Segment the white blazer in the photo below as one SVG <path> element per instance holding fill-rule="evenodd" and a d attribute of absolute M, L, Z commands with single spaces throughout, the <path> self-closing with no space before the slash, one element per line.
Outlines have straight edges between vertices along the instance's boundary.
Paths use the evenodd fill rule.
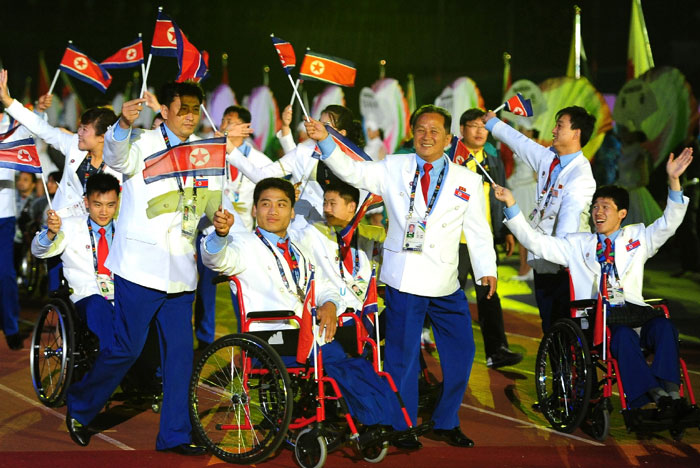
<path fill-rule="evenodd" d="M 571 233 L 562 238 L 544 235 L 531 228 L 521 213 L 511 219 L 506 221 L 506 225 L 525 248 L 552 262 L 569 268 L 575 299 L 597 299 L 601 275 L 601 267 L 597 259 L 596 252 L 598 237 L 593 233 Z M 624 292 L 625 301 L 645 306 L 642 294 L 644 265 L 675 232 L 682 221 L 688 206 L 688 198 L 684 197 L 684 203 L 676 203 L 669 198 L 663 216 L 646 228 L 642 223 L 625 226 L 615 240 L 615 263 Z"/>
<path fill-rule="evenodd" d="M 580 153 L 560 171 L 549 204 L 545 195 L 537 206 L 538 211 L 545 209 L 542 217 L 536 219 L 532 226 L 543 234 L 563 237 L 567 234 L 577 232 L 591 232 L 588 224 L 590 203 L 596 187 L 589 161 Z M 499 120 L 492 129 L 493 136 L 505 143 L 537 173 L 536 203 L 546 184 L 550 167 L 555 155 L 553 149 L 542 146 Z M 539 273 L 556 273 L 559 267 L 536 257 L 529 251 L 528 262 Z"/>
<path fill-rule="evenodd" d="M 257 181 L 251 181 L 240 169 L 235 179 L 231 179 L 230 170 L 224 192 L 240 217 L 246 230 L 252 231 L 254 225 L 254 221 L 252 216 L 253 198 L 254 189 Z M 264 154 L 256 149 L 251 145 L 248 157 L 242 154 L 237 147 L 231 153 L 236 154 L 235 159 L 242 158 L 255 167 L 260 168 L 273 164 L 273 162 Z M 238 200 L 236 201 L 235 196 L 238 192 Z"/>
<path fill-rule="evenodd" d="M 105 133 L 104 159 L 109 166 L 124 175 L 119 216 L 119 225 L 106 265 L 113 273 L 142 286 L 170 293 L 176 293 L 195 290 L 197 281 L 194 241 L 184 237 L 181 230 L 182 214 L 177 208 L 179 198 L 178 185 L 175 178 L 165 178 L 147 185 L 143 179 L 144 158 L 167 148 L 160 129 L 143 131 L 138 138 L 127 138 L 122 141 L 114 140 L 114 126 Z M 208 177 L 209 189 L 198 189 L 197 204 L 198 213 L 206 205 L 208 213 L 213 213 L 221 202 L 222 177 Z M 187 177 L 183 188 L 192 190 L 193 177 Z M 188 141 L 199 139 L 195 134 Z"/>
<path fill-rule="evenodd" d="M 228 162 L 236 167 L 249 179 L 255 184 L 264 178 L 273 177 L 284 177 L 292 174 L 291 183 L 300 183 L 301 194 L 295 206 L 295 214 L 294 227 L 300 229 L 306 225 L 306 221 L 311 222 L 323 220 L 323 190 L 320 185 L 315 179 L 318 160 L 311 156 L 316 145 L 314 140 L 307 140 L 293 149 L 280 159 L 263 167 L 256 166 L 253 162 L 235 150 L 227 155 Z"/>
<path fill-rule="evenodd" d="M 316 262 L 317 271 L 321 270 L 323 274 L 333 286 L 340 297 L 340 308 L 343 312 L 347 308 L 361 311 L 364 301 L 352 293 L 349 286 L 340 275 L 339 264 L 339 250 L 335 235 L 328 226 L 323 223 L 315 223 L 300 230 L 292 228 L 288 231 L 290 238 L 298 245 L 308 251 L 313 252 Z M 359 271 L 355 277 L 360 278 L 369 283 L 372 271 L 372 265 L 367 255 L 360 246 L 359 251 Z M 344 275 L 349 282 L 353 281 L 353 274 L 343 266 Z M 329 232 L 332 238 L 327 237 Z M 353 255 L 353 264 L 355 258 Z"/>
<path fill-rule="evenodd" d="M 66 157 L 61 181 L 52 201 L 53 209 L 61 215 L 62 209 L 83 203 L 83 196 L 84 192 L 76 171 L 87 155 L 88 151 L 83 151 L 78 148 L 78 134 L 64 132 L 60 129 L 50 125 L 35 113 L 24 107 L 15 99 L 6 110 L 9 114 L 23 125 L 32 133 L 61 152 Z M 121 183 L 122 179 L 121 174 L 105 166 L 105 172 L 114 175 Z"/>
<path fill-rule="evenodd" d="M 402 249 L 412 183 L 417 165 L 415 154 L 403 154 L 389 155 L 382 161 L 362 162 L 352 160 L 337 147 L 324 162 L 337 176 L 352 185 L 383 197 L 389 218 L 389 228 L 384 245 L 384 257 L 380 278 L 382 282 L 401 291 L 423 296 L 438 297 L 454 293 L 459 287 L 457 276 L 458 252 L 461 235 L 465 235 L 475 276 L 478 280 L 485 276 L 497 277 L 496 256 L 493 246 L 493 236 L 486 218 L 484 194 L 482 177 L 464 167 L 446 161 L 449 166 L 440 194 L 427 221 L 423 252 L 402 251 Z M 426 203 L 419 194 L 415 198 L 415 213 L 422 218 L 426 210 Z M 471 197 L 466 201 L 454 194 L 458 191 L 466 192 Z"/>
<path fill-rule="evenodd" d="M 73 291 L 70 298 L 74 303 L 93 294 L 102 295 L 97 285 L 89 230 L 87 226 L 88 215 L 63 218 L 61 228 L 51 245 L 47 247 L 40 244 L 38 240 L 41 233 L 36 234 L 31 244 L 31 252 L 35 257 L 44 259 L 60 255 L 63 263 L 63 273 Z M 93 232 L 94 244 L 97 248 L 99 241 L 99 233 Z"/>
<path fill-rule="evenodd" d="M 239 232 L 227 237 L 227 245 L 217 253 L 210 253 L 206 248 L 206 237 L 201 240 L 201 251 L 203 264 L 213 270 L 229 276 L 236 275 L 241 285 L 246 312 L 281 310 L 292 310 L 301 318 L 303 304 L 297 295 L 285 287 L 275 257 L 279 259 L 291 287 L 294 287 L 291 271 L 283 256 L 273 247 L 274 255 L 259 239 L 255 233 L 247 232 Z M 320 269 L 316 269 L 315 278 L 316 301 L 319 306 L 328 301 L 340 303 L 338 294 Z M 293 244 L 303 257 L 299 262 L 300 277 L 299 286 L 305 293 L 314 257 L 312 253 L 299 244 Z M 262 330 L 291 328 L 287 321 L 255 322 L 250 330 Z"/>

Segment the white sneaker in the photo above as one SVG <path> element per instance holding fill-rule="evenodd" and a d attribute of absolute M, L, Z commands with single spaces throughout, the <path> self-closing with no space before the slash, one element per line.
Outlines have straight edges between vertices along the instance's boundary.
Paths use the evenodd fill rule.
<path fill-rule="evenodd" d="M 522 275 L 516 275 L 511 277 L 510 280 L 513 281 L 534 281 L 534 272 L 531 268 L 526 274 Z"/>

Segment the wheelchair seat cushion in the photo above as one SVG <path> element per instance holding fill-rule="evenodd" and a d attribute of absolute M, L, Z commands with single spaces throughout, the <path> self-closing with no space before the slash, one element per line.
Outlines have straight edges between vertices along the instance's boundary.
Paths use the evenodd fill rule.
<path fill-rule="evenodd" d="M 641 306 L 626 302 L 624 306 L 612 307 L 608 309 L 607 326 L 627 326 L 631 328 L 635 328 L 640 327 L 653 318 L 666 316 L 661 309 L 645 306 Z"/>

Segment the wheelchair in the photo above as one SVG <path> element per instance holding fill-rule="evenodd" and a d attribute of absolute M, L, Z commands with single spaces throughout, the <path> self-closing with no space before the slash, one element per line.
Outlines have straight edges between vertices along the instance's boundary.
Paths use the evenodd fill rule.
<path fill-rule="evenodd" d="M 602 441 L 608 437 L 610 426 L 610 415 L 613 409 L 610 399 L 615 385 L 619 394 L 623 418 L 628 432 L 648 433 L 669 430 L 674 440 L 681 440 L 687 427 L 698 427 L 700 418 L 685 361 L 680 357 L 681 380 L 680 385 L 680 399 L 687 399 L 684 414 L 681 418 L 660 418 L 657 409 L 629 409 L 625 394 L 623 382 L 619 379 L 618 361 L 610 354 L 611 332 L 606 326 L 603 342 L 594 347 L 593 338 L 596 320 L 602 320 L 601 306 L 596 299 L 570 301 L 570 318 L 557 320 L 543 337 L 538 350 L 536 359 L 535 380 L 538 401 L 543 415 L 555 430 L 569 434 L 579 427 L 597 440 Z M 658 311 L 658 316 L 670 317 L 666 301 L 657 299 L 646 302 Z"/>
<path fill-rule="evenodd" d="M 270 321 L 291 320 L 301 325 L 301 320 L 291 311 L 245 312 L 239 280 L 235 277 L 217 278 L 216 282 L 231 281 L 237 289 L 242 332 L 220 338 L 206 348 L 195 366 L 190 386 L 190 415 L 196 435 L 210 452 L 226 462 L 240 464 L 252 464 L 267 459 L 282 446 L 293 451 L 297 462 L 302 468 L 323 466 L 328 453 L 349 442 L 366 462 L 379 463 L 388 451 L 389 442 L 408 433 L 419 435 L 427 431 L 426 425 L 413 426 L 389 374 L 382 372 L 377 339 L 370 337 L 360 317 L 353 312 L 342 313 L 335 337 L 344 346 L 346 353 L 356 356 L 364 355 L 365 348 L 369 349 L 375 371 L 386 380 L 397 397 L 409 430 L 397 431 L 379 426 L 362 427 L 355 422 L 349 412 L 337 382 L 323 373 L 323 353 L 314 346 L 312 361 L 304 365 L 286 366 L 280 356 L 296 356 L 299 329 L 250 331 L 251 324 Z"/>
<path fill-rule="evenodd" d="M 62 277 L 60 287 L 50 293 L 49 301 L 41 310 L 34 327 L 31 340 L 30 370 L 33 387 L 40 402 L 48 407 L 60 407 L 64 405 L 66 393 L 71 384 L 80 380 L 93 365 L 99 351 L 99 340 L 79 315 L 70 297 L 72 292 Z M 150 403 L 151 410 L 157 414 L 160 410 L 162 395 L 162 381 L 154 376 L 157 365 L 149 365 L 155 344 L 155 356 L 159 363 L 157 335 L 152 329 L 142 354 L 121 382 L 122 393 L 113 395 L 107 406 L 114 400 L 146 401 Z M 149 368 L 150 379 L 143 378 L 143 367 Z"/>

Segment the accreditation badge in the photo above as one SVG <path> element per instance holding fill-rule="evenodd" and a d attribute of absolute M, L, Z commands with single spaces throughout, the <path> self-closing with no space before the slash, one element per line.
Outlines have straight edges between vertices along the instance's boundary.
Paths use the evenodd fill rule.
<path fill-rule="evenodd" d="M 411 251 L 420 252 L 422 251 L 425 237 L 425 221 L 414 215 L 407 218 L 406 229 L 404 234 L 403 249 L 405 251 Z"/>
<path fill-rule="evenodd" d="M 104 274 L 96 274 L 96 280 L 98 288 L 102 296 L 106 299 L 112 301 L 114 300 L 114 283 L 110 275 Z"/>
<path fill-rule="evenodd" d="M 618 280 L 611 281 L 608 279 L 607 283 L 608 301 L 612 307 L 621 306 L 625 304 L 624 293 L 620 283 Z"/>
<path fill-rule="evenodd" d="M 361 300 L 364 300 L 366 294 L 367 288 L 367 282 L 360 278 L 358 278 L 348 283 L 349 290 L 351 291 L 354 296 Z"/>
<path fill-rule="evenodd" d="M 196 201 L 193 199 L 188 199 L 183 203 L 182 214 L 182 223 L 181 227 L 182 235 L 190 240 L 194 239 L 196 232 L 199 219 L 197 218 Z"/>

